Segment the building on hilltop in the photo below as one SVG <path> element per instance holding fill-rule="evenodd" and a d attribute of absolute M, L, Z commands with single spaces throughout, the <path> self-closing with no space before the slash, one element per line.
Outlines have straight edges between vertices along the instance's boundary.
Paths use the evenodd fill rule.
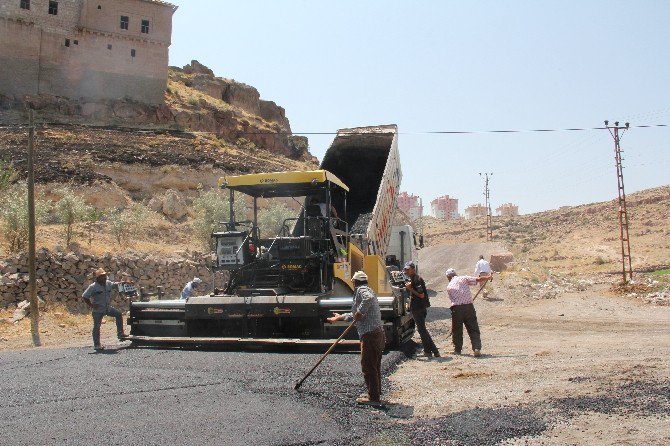
<path fill-rule="evenodd" d="M 398 196 L 398 206 L 402 211 L 406 213 L 411 220 L 417 220 L 423 216 L 423 208 L 420 197 L 413 194 L 410 195 L 406 192 L 401 192 Z"/>
<path fill-rule="evenodd" d="M 459 219 L 458 206 L 458 199 L 450 198 L 449 195 L 447 195 L 434 199 L 431 203 L 431 207 L 432 213 L 435 218 L 447 220 L 455 219 Z"/>
<path fill-rule="evenodd" d="M 177 6 L 157 0 L 1 0 L 0 8 L 0 94 L 21 98 L 27 95 L 45 94 L 70 98 L 96 100 L 128 98 L 150 104 L 163 103 L 168 75 L 168 50 L 171 43 L 172 18 Z"/>
<path fill-rule="evenodd" d="M 496 211 L 499 216 L 508 217 L 512 217 L 517 216 L 519 215 L 518 206 L 511 203 L 506 203 L 496 208 Z"/>
<path fill-rule="evenodd" d="M 472 219 L 480 217 L 487 217 L 487 210 L 486 206 L 482 205 L 481 203 L 477 203 L 470 206 L 465 209 L 465 219 Z"/>

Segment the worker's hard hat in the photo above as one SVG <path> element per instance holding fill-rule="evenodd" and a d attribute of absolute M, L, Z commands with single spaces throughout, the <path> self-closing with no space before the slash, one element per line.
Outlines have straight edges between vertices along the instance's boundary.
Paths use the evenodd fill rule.
<path fill-rule="evenodd" d="M 457 274 L 455 270 L 456 269 L 451 268 L 447 269 L 445 274 L 446 274 L 447 277 L 453 277 L 457 275 Z"/>
<path fill-rule="evenodd" d="M 358 271 L 353 275 L 352 280 L 353 281 L 367 281 L 368 279 L 368 277 L 366 273 L 362 271 Z"/>
<path fill-rule="evenodd" d="M 409 261 L 404 265 L 404 269 L 406 270 L 412 268 L 416 269 L 416 265 L 415 262 L 411 261 Z"/>
<path fill-rule="evenodd" d="M 102 268 L 99 268 L 95 271 L 94 276 L 97 278 L 104 275 L 107 275 L 106 271 Z"/>
<path fill-rule="evenodd" d="M 202 280 L 200 278 L 196 277 L 194 277 L 192 281 L 193 283 L 200 284 L 202 283 Z"/>

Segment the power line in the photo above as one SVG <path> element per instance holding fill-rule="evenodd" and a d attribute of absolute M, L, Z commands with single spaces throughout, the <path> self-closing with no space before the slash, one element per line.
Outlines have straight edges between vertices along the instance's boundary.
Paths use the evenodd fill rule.
<path fill-rule="evenodd" d="M 607 130 L 607 127 L 586 127 L 582 128 L 533 129 L 512 129 L 490 130 L 445 130 L 423 131 L 398 132 L 399 135 L 457 135 L 480 134 L 508 134 L 531 133 L 569 132 L 584 131 Z M 155 128 L 142 128 L 120 127 L 105 126 L 82 124 L 67 124 L 52 122 L 36 123 L 36 125 L 47 127 L 60 127 L 69 126 L 113 131 L 116 130 L 123 130 L 141 132 L 164 132 L 168 131 L 175 134 L 183 133 L 204 134 L 216 134 L 216 132 L 200 131 L 183 131 Z M 267 131 L 261 132 L 235 132 L 239 135 L 275 135 L 279 136 L 306 135 L 338 135 L 337 131 L 315 132 L 289 132 L 281 131 L 277 132 Z M 647 128 L 663 128 L 670 127 L 670 124 L 643 124 L 645 125 L 630 126 L 630 128 L 646 129 Z M 0 130 L 27 130 L 29 126 L 21 125 L 14 125 L 4 126 L 0 125 Z"/>

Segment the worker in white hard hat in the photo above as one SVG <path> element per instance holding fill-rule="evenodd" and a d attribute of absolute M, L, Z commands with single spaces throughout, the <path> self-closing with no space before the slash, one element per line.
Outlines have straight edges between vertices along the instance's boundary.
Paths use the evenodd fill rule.
<path fill-rule="evenodd" d="M 374 406 L 381 406 L 381 361 L 386 342 L 378 299 L 374 292 L 368 285 L 368 278 L 364 271 L 357 271 L 352 278 L 355 289 L 351 312 L 343 314 L 334 313 L 334 315 L 326 320 L 331 323 L 343 320 L 348 321 L 355 320 L 361 344 L 361 363 L 362 371 L 368 392 L 368 397 L 362 396 L 357 399 L 358 404 L 368 404 Z"/>
<path fill-rule="evenodd" d="M 198 277 L 194 277 L 193 280 L 188 282 L 183 289 L 181 293 L 181 299 L 184 300 L 188 299 L 198 287 L 202 284 L 202 280 Z"/>
<path fill-rule="evenodd" d="M 463 343 L 463 325 L 465 325 L 472 344 L 473 354 L 476 358 L 480 356 L 482 347 L 479 328 L 476 313 L 473 302 L 473 297 L 469 287 L 490 280 L 492 276 L 491 274 L 484 276 L 477 277 L 467 276 L 458 276 L 456 272 L 452 267 L 445 272 L 450 284 L 447 285 L 447 291 L 449 298 L 452 303 L 451 309 L 452 315 L 452 340 L 454 347 L 453 354 L 461 354 Z"/>

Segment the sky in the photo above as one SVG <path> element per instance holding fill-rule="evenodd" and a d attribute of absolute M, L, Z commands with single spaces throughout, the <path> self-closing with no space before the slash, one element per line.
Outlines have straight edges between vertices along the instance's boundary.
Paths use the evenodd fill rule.
<path fill-rule="evenodd" d="M 617 198 L 617 183 L 613 140 L 608 131 L 491 133 L 485 131 L 602 127 L 604 119 L 637 125 L 670 124 L 670 2 L 666 1 L 497 1 L 303 0 L 174 0 L 179 7 L 174 17 L 170 63 L 181 67 L 194 58 L 213 69 L 216 74 L 257 87 L 262 97 L 285 107 L 293 132 L 335 132 L 341 128 L 397 123 L 403 176 L 402 190 L 421 196 L 428 213 L 432 199 L 445 194 L 459 199 L 459 211 L 483 200 L 484 181 L 479 173 L 491 173 L 491 207 L 510 202 L 518 205 L 521 214 Z M 621 137 L 626 193 L 670 184 L 670 127 L 632 128 Z M 310 151 L 321 160 L 334 135 L 311 135 Z M 427 134 L 436 131 L 474 131 L 463 135 Z"/>

